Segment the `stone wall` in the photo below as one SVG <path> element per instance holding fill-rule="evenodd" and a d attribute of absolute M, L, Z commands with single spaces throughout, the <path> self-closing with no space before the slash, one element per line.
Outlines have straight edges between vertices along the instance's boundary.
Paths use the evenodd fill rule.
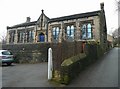
<path fill-rule="evenodd" d="M 48 57 L 47 51 L 50 46 L 50 44 L 48 43 L 41 43 L 39 44 L 16 44 L 6 45 L 2 45 L 2 49 L 6 49 L 11 51 L 15 56 L 15 62 L 26 63 L 35 63 L 45 61 L 47 61 L 47 57 Z"/>
<path fill-rule="evenodd" d="M 65 42 L 59 43 L 39 43 L 29 44 L 31 43 L 27 44 L 16 44 L 2 45 L 2 49 L 10 50 L 15 56 L 15 61 L 18 62 L 25 62 L 23 63 L 29 62 L 27 63 L 32 62 L 38 62 L 47 61 L 48 57 L 48 48 L 51 47 L 53 51 L 53 55 L 54 67 L 55 69 L 60 70 L 60 66 L 63 61 L 68 58 L 78 54 L 82 52 L 83 52 L 82 47 L 82 42 L 78 41 L 72 42 L 63 41 Z"/>
<path fill-rule="evenodd" d="M 53 62 L 54 66 L 54 70 L 60 70 L 61 64 L 65 59 L 69 58 L 78 54 L 82 52 L 83 52 L 82 49 L 82 42 L 79 41 L 79 42 L 74 41 L 76 42 L 67 42 L 65 41 L 61 43 L 54 43 L 50 45 L 53 51 L 53 60 L 54 64 Z"/>
<path fill-rule="evenodd" d="M 59 82 L 63 84 L 69 84 L 72 80 L 78 76 L 79 76 L 79 73 L 86 68 L 90 66 L 89 65 L 93 63 L 102 57 L 104 52 L 103 51 L 98 43 L 94 42 L 86 42 L 85 44 L 85 48 L 88 49 L 84 52 L 86 53 L 81 53 L 72 57 L 68 58 L 63 62 L 62 62 L 61 66 L 61 70 L 59 74 L 59 78 L 54 78 L 55 82 L 57 80 Z"/>

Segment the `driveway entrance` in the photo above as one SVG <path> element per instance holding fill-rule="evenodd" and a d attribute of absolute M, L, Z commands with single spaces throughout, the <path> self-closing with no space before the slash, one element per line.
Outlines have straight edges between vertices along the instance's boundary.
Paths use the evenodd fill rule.
<path fill-rule="evenodd" d="M 46 61 L 45 63 L 33 64 L 14 64 L 11 66 L 3 66 L 2 71 L 2 87 L 53 87 L 53 84 L 49 83 L 48 80 L 47 73 L 48 75 L 47 70 L 48 65 Z"/>

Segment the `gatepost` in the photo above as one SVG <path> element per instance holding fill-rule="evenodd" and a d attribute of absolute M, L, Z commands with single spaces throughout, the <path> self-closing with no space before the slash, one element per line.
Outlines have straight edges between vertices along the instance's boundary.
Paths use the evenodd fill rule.
<path fill-rule="evenodd" d="M 52 78 L 53 65 L 52 54 L 52 49 L 50 47 L 48 50 L 48 80 L 51 80 Z"/>

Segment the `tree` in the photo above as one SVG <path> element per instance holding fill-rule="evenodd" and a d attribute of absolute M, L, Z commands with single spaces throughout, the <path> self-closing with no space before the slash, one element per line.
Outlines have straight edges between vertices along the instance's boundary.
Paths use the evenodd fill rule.
<path fill-rule="evenodd" d="M 0 40 L 2 44 L 6 44 L 6 36 L 3 36 L 3 34 L 0 38 Z"/>
<path fill-rule="evenodd" d="M 115 0 L 116 2 L 117 9 L 115 10 L 120 11 L 120 0 L 116 1 L 118 0 Z"/>
<path fill-rule="evenodd" d="M 114 45 L 116 45 L 120 46 L 120 26 L 119 28 L 115 30 L 112 34 L 114 39 Z"/>

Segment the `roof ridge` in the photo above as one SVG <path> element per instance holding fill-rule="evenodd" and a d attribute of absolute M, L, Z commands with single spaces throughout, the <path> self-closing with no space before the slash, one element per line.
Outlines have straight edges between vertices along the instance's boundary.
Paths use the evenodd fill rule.
<path fill-rule="evenodd" d="M 95 11 L 83 13 L 76 14 L 64 16 L 53 18 L 50 19 L 50 22 L 54 22 L 55 19 L 55 21 L 58 20 L 62 19 L 60 20 L 64 19 L 63 20 L 66 18 L 67 19 L 71 19 L 77 17 L 77 18 L 80 17 L 84 17 L 84 15 L 88 16 L 91 15 L 89 16 L 94 15 L 95 15 L 95 14 L 100 12 L 102 10 L 98 10 L 96 11 Z"/>
<path fill-rule="evenodd" d="M 8 25 L 7 29 L 8 29 L 20 27 L 25 27 L 26 26 L 33 25 L 38 21 L 34 21 L 30 22 L 26 22 L 15 25 L 9 27 Z"/>

